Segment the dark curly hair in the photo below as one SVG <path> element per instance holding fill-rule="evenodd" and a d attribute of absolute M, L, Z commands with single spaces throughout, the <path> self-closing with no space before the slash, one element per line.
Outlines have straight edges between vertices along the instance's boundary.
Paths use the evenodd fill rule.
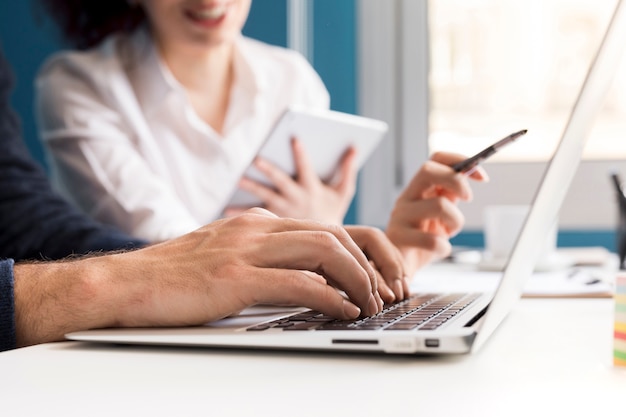
<path fill-rule="evenodd" d="M 145 21 L 146 17 L 141 7 L 132 5 L 126 0 L 37 0 L 42 7 L 57 24 L 64 41 L 79 49 L 87 49 L 98 44 L 110 34 L 118 32 L 131 32 Z"/>

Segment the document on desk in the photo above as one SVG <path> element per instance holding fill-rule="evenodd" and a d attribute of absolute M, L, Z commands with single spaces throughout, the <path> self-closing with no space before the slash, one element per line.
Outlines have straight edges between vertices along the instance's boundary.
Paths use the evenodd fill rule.
<path fill-rule="evenodd" d="M 533 274 L 527 282 L 524 288 L 523 297 L 572 297 L 579 298 L 583 297 L 596 298 L 608 298 L 612 297 L 614 290 L 612 282 L 614 278 L 609 276 L 607 271 L 601 271 L 589 270 L 578 268 L 574 268 L 563 271 L 540 273 Z"/>
<path fill-rule="evenodd" d="M 613 278 L 609 271 L 579 268 L 570 268 L 562 271 L 544 272 L 536 272 L 529 278 L 524 287 L 523 297 L 533 297 L 558 298 L 562 297 L 583 298 L 605 298 L 612 297 L 614 291 Z M 495 291 L 502 273 L 501 272 L 481 271 L 468 266 L 452 266 L 444 264 L 435 264 L 425 268 L 417 273 L 411 287 L 412 291 L 479 291 L 490 292 Z"/>

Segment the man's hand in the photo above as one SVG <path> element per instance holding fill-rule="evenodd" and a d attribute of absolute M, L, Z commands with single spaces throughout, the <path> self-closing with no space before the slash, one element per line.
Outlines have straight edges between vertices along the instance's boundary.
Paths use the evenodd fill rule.
<path fill-rule="evenodd" d="M 173 326 L 198 325 L 232 315 L 249 306 L 260 303 L 306 306 L 341 319 L 352 319 L 361 315 L 373 315 L 381 311 L 383 302 L 378 292 L 379 279 L 365 254 L 342 227 L 310 221 L 279 218 L 263 209 L 252 209 L 242 215 L 215 222 L 185 236 L 136 251 L 63 262 L 19 265 L 15 267 L 15 296 L 17 337 L 19 346 L 61 339 L 66 332 L 103 327 Z M 389 266 L 397 261 L 387 259 L 389 249 L 372 243 L 365 243 L 365 249 L 384 274 L 389 270 L 392 276 L 402 275 Z M 365 240 L 363 233 L 355 232 L 356 239 Z"/>
<path fill-rule="evenodd" d="M 380 229 L 364 226 L 345 226 L 345 228 L 366 255 L 374 268 L 378 279 L 378 291 L 384 301 L 389 303 L 403 299 L 409 295 L 409 282 L 404 269 L 404 264 L 402 255 L 398 249 Z"/>

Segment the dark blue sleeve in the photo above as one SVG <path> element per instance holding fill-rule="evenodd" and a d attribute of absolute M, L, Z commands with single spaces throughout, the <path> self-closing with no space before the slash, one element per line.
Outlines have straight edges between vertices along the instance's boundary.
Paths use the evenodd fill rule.
<path fill-rule="evenodd" d="M 144 245 L 145 242 L 134 239 L 110 227 L 97 223 L 72 206 L 52 190 L 47 175 L 39 164 L 33 159 L 21 138 L 20 124 L 9 104 L 9 93 L 12 86 L 12 73 L 0 50 L 0 243 L 0 258 L 11 258 L 17 261 L 23 259 L 58 259 L 74 254 L 121 249 L 128 249 Z"/>
<path fill-rule="evenodd" d="M 0 352 L 15 348 L 16 343 L 15 330 L 13 273 L 13 260 L 10 259 L 6 260 L 0 260 Z"/>

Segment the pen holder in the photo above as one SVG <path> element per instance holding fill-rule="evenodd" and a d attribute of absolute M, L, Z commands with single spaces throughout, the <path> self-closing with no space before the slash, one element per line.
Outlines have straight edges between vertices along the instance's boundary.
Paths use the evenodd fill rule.
<path fill-rule="evenodd" d="M 617 173 L 612 173 L 611 177 L 616 194 L 618 206 L 618 221 L 616 233 L 616 242 L 617 252 L 619 256 L 619 269 L 624 270 L 626 269 L 625 260 L 626 262 L 626 194 L 623 189 L 621 179 Z"/>
<path fill-rule="evenodd" d="M 617 276 L 616 281 L 614 300 L 615 309 L 614 322 L 614 334 L 613 361 L 615 366 L 626 367 L 626 272 L 619 272 Z"/>

